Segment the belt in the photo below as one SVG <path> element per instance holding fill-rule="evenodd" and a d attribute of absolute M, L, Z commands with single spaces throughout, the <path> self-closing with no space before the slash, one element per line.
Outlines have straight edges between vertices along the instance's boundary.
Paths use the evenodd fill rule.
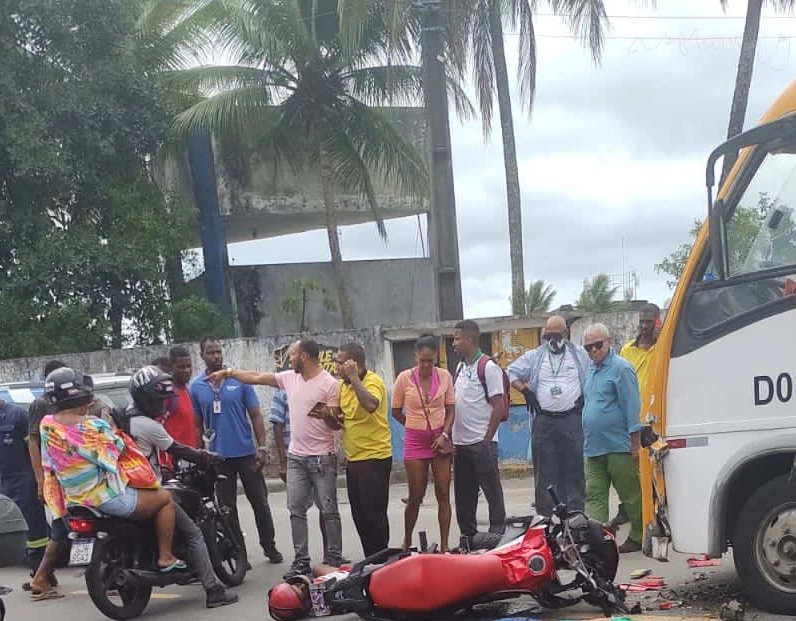
<path fill-rule="evenodd" d="M 582 406 L 577 405 L 572 408 L 568 410 L 564 411 L 549 411 L 541 409 L 540 412 L 542 415 L 556 417 L 566 416 L 572 414 L 580 414 L 582 410 Z"/>

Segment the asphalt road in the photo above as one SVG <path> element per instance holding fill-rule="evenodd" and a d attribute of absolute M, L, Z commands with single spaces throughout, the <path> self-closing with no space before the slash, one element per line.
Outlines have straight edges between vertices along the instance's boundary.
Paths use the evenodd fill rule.
<path fill-rule="evenodd" d="M 277 546 L 285 553 L 286 564 L 271 566 L 260 553 L 252 514 L 245 497 L 239 497 L 239 509 L 244 529 L 249 535 L 249 548 L 253 569 L 247 576 L 245 583 L 236 589 L 241 601 L 234 606 L 213 610 L 204 608 L 204 593 L 199 586 L 172 587 L 156 590 L 142 619 L 170 621 L 234 618 L 238 621 L 262 621 L 269 619 L 265 603 L 266 590 L 280 580 L 292 557 L 292 550 L 284 491 L 269 495 L 277 532 Z M 637 594 L 630 596 L 641 601 L 646 613 L 633 619 L 644 619 L 648 614 L 667 615 L 669 621 L 678 618 L 718 618 L 719 607 L 737 594 L 732 560 L 725 557 L 719 567 L 694 570 L 688 568 L 685 556 L 673 554 L 668 563 L 659 563 L 637 554 L 622 555 L 619 580 L 625 582 L 633 569 L 650 568 L 654 575 L 665 577 L 667 585 L 663 591 Z M 60 570 L 58 574 L 65 598 L 34 603 L 19 587 L 27 578 L 23 568 L 0 568 L 0 584 L 13 587 L 15 591 L 5 598 L 8 609 L 7 621 L 98 621 L 105 618 L 94 607 L 87 595 L 81 572 L 77 570 Z M 508 514 L 519 515 L 529 513 L 532 484 L 529 479 L 513 479 L 504 482 Z M 362 553 L 352 521 L 344 490 L 340 490 L 345 555 L 354 560 L 361 558 Z M 399 543 L 402 535 L 405 484 L 397 484 L 391 488 L 390 518 L 393 529 L 392 543 Z M 601 617 L 599 612 L 588 606 L 582 605 L 565 611 L 540 611 L 532 617 L 553 621 L 561 619 L 589 619 Z M 430 489 L 418 519 L 418 527 L 427 530 L 430 543 L 438 539 L 435 504 Z M 789 618 L 746 609 L 745 621 L 773 621 Z M 683 601 L 681 605 L 667 612 L 658 612 L 654 610 L 662 599 Z M 314 561 L 321 558 L 320 535 L 312 534 L 311 551 Z M 533 606 L 532 600 L 521 600 L 512 605 L 513 610 Z M 479 520 L 486 525 L 486 508 L 483 500 L 479 509 Z M 317 525 L 317 511 L 313 509 L 310 516 L 310 527 Z M 452 544 L 458 535 L 454 520 Z M 620 530 L 620 542 L 627 533 Z"/>

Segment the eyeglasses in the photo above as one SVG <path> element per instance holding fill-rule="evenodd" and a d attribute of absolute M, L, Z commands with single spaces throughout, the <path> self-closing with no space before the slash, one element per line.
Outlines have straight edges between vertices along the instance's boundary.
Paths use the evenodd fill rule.
<path fill-rule="evenodd" d="M 601 340 L 590 344 L 584 344 L 584 348 L 587 353 L 594 351 L 598 351 L 603 348 L 604 341 Z"/>

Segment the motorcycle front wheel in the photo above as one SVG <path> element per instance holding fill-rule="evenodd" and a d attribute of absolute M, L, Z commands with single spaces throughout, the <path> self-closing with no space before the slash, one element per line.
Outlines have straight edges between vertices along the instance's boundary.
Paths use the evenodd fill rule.
<path fill-rule="evenodd" d="M 149 603 L 152 589 L 151 585 L 134 582 L 120 586 L 116 585 L 114 578 L 117 570 L 133 566 L 125 563 L 129 554 L 121 540 L 109 538 L 105 540 L 96 540 L 91 563 L 86 570 L 85 578 L 88 594 L 98 610 L 108 617 L 117 621 L 126 621 L 140 616 Z"/>
<path fill-rule="evenodd" d="M 220 581 L 229 587 L 236 587 L 243 583 L 247 572 L 248 564 L 245 545 L 235 534 L 229 524 L 229 520 L 224 516 L 218 515 L 210 526 L 210 536 L 205 538 L 213 569 Z"/>

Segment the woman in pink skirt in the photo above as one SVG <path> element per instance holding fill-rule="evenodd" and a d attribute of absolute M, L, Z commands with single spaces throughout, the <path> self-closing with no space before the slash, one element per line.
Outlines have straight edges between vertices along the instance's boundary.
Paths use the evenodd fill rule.
<path fill-rule="evenodd" d="M 392 394 L 392 416 L 405 427 L 404 460 L 409 492 L 405 510 L 404 548 L 410 547 L 420 505 L 425 494 L 430 467 L 434 482 L 434 488 L 438 506 L 438 518 L 440 530 L 440 552 L 448 552 L 448 541 L 451 518 L 450 490 L 453 445 L 449 437 L 454 417 L 454 391 L 452 377 L 447 370 L 437 367 L 439 352 L 438 338 L 429 334 L 419 337 L 415 345 L 415 367 L 401 372 L 397 377 Z"/>

